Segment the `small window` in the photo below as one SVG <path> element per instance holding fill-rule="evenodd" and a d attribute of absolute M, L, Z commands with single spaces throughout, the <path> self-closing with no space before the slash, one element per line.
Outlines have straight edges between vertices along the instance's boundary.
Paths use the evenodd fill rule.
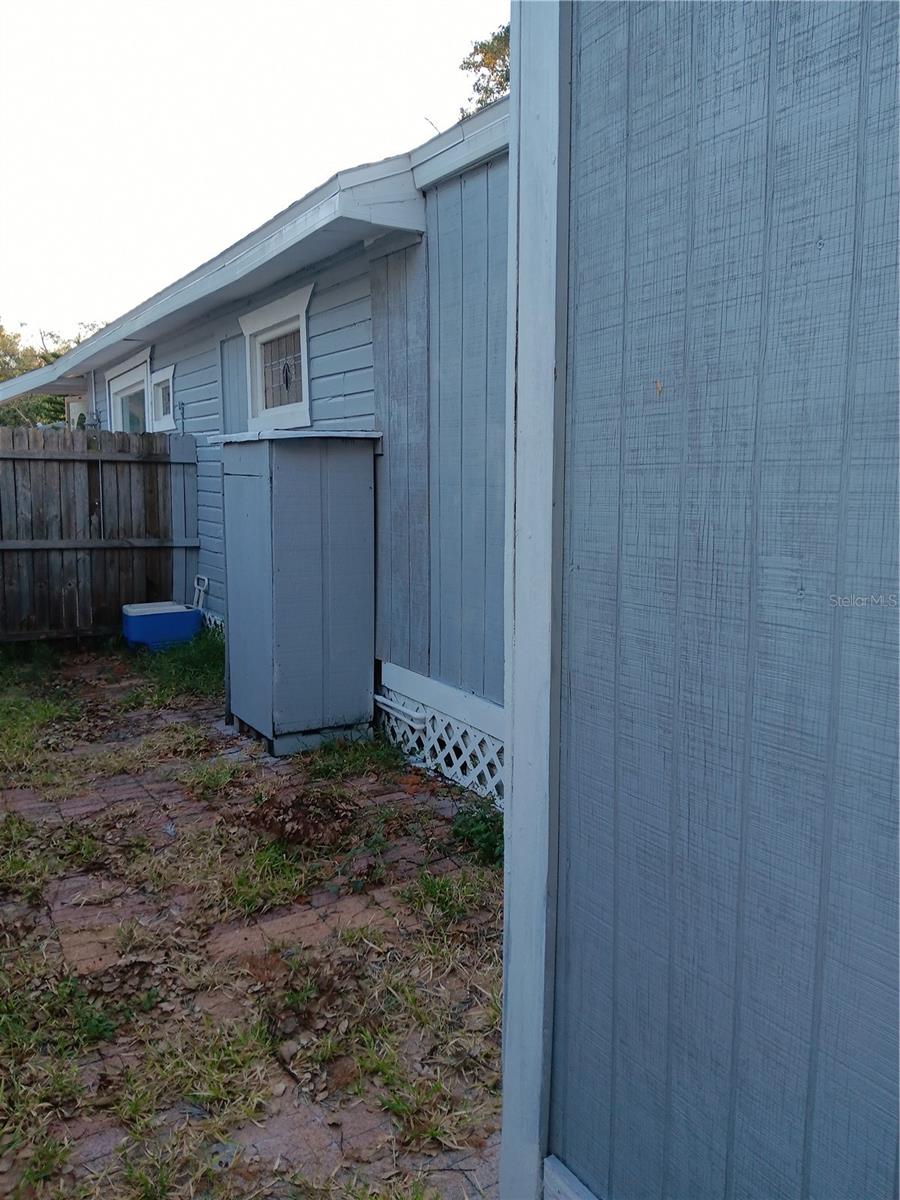
<path fill-rule="evenodd" d="M 146 356 L 138 365 L 124 364 L 125 370 L 108 379 L 110 428 L 116 431 L 131 433 L 143 433 L 149 429 L 147 398 L 149 393 L 148 362 Z"/>
<path fill-rule="evenodd" d="M 266 410 L 286 405 L 302 403 L 300 334 L 298 329 L 284 335 L 260 342 L 262 357 L 263 385 L 263 402 Z"/>
<path fill-rule="evenodd" d="M 174 365 L 154 372 L 152 376 L 153 416 L 153 427 L 155 431 L 163 432 L 175 430 L 174 390 L 173 383 Z"/>
<path fill-rule="evenodd" d="M 306 315 L 312 290 L 310 285 L 243 317 L 240 321 L 246 341 L 249 418 L 249 429 L 272 428 L 286 429 L 307 426 L 311 423 L 309 390 Z"/>

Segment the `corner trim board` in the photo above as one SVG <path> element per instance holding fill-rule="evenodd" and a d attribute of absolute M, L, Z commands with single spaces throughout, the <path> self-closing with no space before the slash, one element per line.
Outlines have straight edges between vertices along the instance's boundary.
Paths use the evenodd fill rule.
<path fill-rule="evenodd" d="M 506 572 L 506 695 L 511 729 L 506 749 L 504 979 L 503 1094 L 500 1195 L 518 1200 L 541 1200 L 548 1141 L 557 878 L 557 836 L 563 445 L 566 372 L 571 4 L 517 1 L 512 4 L 512 115 L 510 181 L 510 279 L 507 366 L 507 440 L 515 468 L 507 473 L 507 520 L 512 532 Z"/>

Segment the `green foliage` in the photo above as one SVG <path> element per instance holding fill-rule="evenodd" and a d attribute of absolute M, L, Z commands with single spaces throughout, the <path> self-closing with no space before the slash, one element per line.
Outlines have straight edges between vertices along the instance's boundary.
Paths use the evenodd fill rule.
<path fill-rule="evenodd" d="M 413 883 L 402 889 L 399 894 L 417 911 L 421 913 L 434 925 L 461 921 L 482 910 L 489 901 L 495 885 L 486 872 L 434 875 L 424 868 Z"/>
<path fill-rule="evenodd" d="M 38 827 L 15 813 L 7 813 L 0 820 L 0 895 L 16 895 L 34 903 L 40 899 L 45 882 L 50 875 L 68 867 L 84 868 L 95 864 L 102 856 L 102 846 L 89 834 L 72 824 L 56 828 L 42 835 Z"/>
<path fill-rule="evenodd" d="M 471 52 L 461 61 L 460 69 L 473 75 L 472 85 L 471 108 L 460 110 L 461 119 L 473 115 L 477 111 L 508 94 L 510 87 L 510 69 L 509 52 L 510 26 L 508 22 L 496 30 L 490 37 L 474 42 Z"/>
<path fill-rule="evenodd" d="M 481 862 L 488 866 L 499 866 L 503 860 L 503 813 L 489 798 L 470 794 L 460 806 L 453 820 L 453 832 L 458 841 L 475 852 Z"/>
<path fill-rule="evenodd" d="M 398 749 L 382 738 L 375 738 L 371 740 L 331 740 L 302 756 L 307 775 L 312 780 L 340 780 L 359 777 L 372 773 L 386 774 L 401 769 L 404 764 L 403 755 Z"/>
<path fill-rule="evenodd" d="M 296 900 L 306 892 L 315 873 L 297 848 L 278 842 L 272 842 L 255 850 L 241 870 L 237 871 L 226 889 L 226 897 L 234 907 L 249 915 Z"/>
<path fill-rule="evenodd" d="M 98 329 L 100 325 L 92 323 L 80 323 L 76 336 L 68 340 L 55 333 L 42 330 L 40 334 L 41 345 L 37 347 L 24 343 L 21 335 L 0 325 L 0 382 L 10 379 L 50 364 Z M 31 427 L 63 421 L 65 417 L 65 402 L 63 397 L 43 394 L 10 401 L 0 407 L 0 425 Z"/>
<path fill-rule="evenodd" d="M 181 779 L 193 795 L 203 800 L 210 800 L 227 790 L 229 785 L 243 773 L 243 766 L 228 759 L 216 759 L 209 762 L 193 764 Z"/>
<path fill-rule="evenodd" d="M 149 704 L 162 705 L 180 696 L 195 696 L 207 699 L 216 699 L 222 696 L 224 687 L 225 651 L 224 635 L 219 629 L 206 628 L 188 642 L 180 643 L 153 653 L 142 649 L 134 659 L 135 666 L 150 680 L 150 688 L 139 697 L 132 697 Z"/>
<path fill-rule="evenodd" d="M 89 1046 L 111 1039 L 118 1025 L 118 1017 L 91 1000 L 78 980 L 72 977 L 64 977 L 57 980 L 35 981 L 36 986 L 14 986 L 12 976 L 0 970 L 0 984 L 10 984 L 0 991 L 0 1060 L 14 1057 L 31 1060 L 35 1055 L 46 1054 L 68 1060 Z"/>

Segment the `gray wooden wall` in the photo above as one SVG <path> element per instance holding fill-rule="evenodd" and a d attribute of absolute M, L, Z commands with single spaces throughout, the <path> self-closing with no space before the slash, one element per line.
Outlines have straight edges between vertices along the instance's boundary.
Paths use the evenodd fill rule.
<path fill-rule="evenodd" d="M 428 676 L 430 667 L 430 565 L 428 441 L 429 437 L 427 243 L 423 242 L 374 261 L 371 267 L 375 378 L 376 419 L 384 434 L 376 463 L 377 576 L 376 581 L 376 657 Z"/>
<path fill-rule="evenodd" d="M 314 279 L 315 285 L 308 312 L 311 412 L 314 427 L 372 429 L 374 411 L 370 288 L 367 257 L 358 253 L 322 267 L 318 272 L 295 276 L 182 333 L 154 344 L 151 364 L 153 371 L 175 363 L 173 383 L 176 419 L 180 430 L 193 434 L 197 442 L 198 472 L 198 510 L 200 545 L 197 570 L 210 579 L 207 609 L 220 617 L 225 613 L 225 579 L 221 447 L 207 442 L 210 435 L 247 429 L 245 350 L 238 315 Z M 96 383 L 98 404 L 106 424 L 105 378 L 98 373 Z"/>
<path fill-rule="evenodd" d="M 503 602 L 506 302 L 508 163 L 505 155 L 434 187 L 426 194 L 427 230 L 425 246 L 407 249 L 372 264 L 372 294 L 375 341 L 375 395 L 378 420 L 385 433 L 385 454 L 378 467 L 378 543 L 377 656 L 498 703 L 503 701 Z"/>
<path fill-rule="evenodd" d="M 599 1198 L 884 1200 L 895 1195 L 897 1094 L 897 705 L 896 490 L 897 8 L 879 4 L 574 4 L 560 786 L 559 899 L 550 1148 Z M 843 596 L 886 599 L 837 606 Z"/>

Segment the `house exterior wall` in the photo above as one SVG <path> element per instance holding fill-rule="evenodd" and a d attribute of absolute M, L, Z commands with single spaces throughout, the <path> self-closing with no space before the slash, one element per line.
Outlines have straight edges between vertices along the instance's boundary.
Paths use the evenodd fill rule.
<path fill-rule="evenodd" d="M 239 326 L 239 315 L 290 291 L 313 278 L 315 285 L 308 312 L 312 427 L 372 429 L 374 420 L 373 365 L 368 257 L 358 253 L 319 270 L 292 277 L 189 330 L 152 345 L 151 370 L 175 364 L 173 380 L 175 413 L 179 429 L 195 435 L 198 458 L 198 524 L 200 544 L 195 570 L 209 578 L 208 611 L 219 618 L 225 616 L 225 576 L 221 446 L 208 440 L 214 434 L 243 432 L 247 427 L 245 342 Z M 96 388 L 101 425 L 108 426 L 105 377 L 97 373 Z"/>
<path fill-rule="evenodd" d="M 376 413 L 384 435 L 384 454 L 379 461 L 379 551 L 377 649 L 379 658 L 498 704 L 503 703 L 503 616 L 505 401 L 508 162 L 506 154 L 437 184 L 426 192 L 427 232 L 425 242 L 372 262 Z"/>
<path fill-rule="evenodd" d="M 313 429 L 381 429 L 383 436 L 376 459 L 376 657 L 423 679 L 439 680 L 459 694 L 448 715 L 467 727 L 470 696 L 503 705 L 503 645 L 505 409 L 508 169 L 506 152 L 490 160 L 430 186 L 426 192 L 427 235 L 397 234 L 282 282 L 152 347 L 151 370 L 173 365 L 175 419 L 198 443 L 198 509 L 200 544 L 196 569 L 209 578 L 208 611 L 225 616 L 225 566 L 221 446 L 210 437 L 247 431 L 245 343 L 239 316 L 313 280 L 314 288 L 308 310 L 309 383 Z M 499 772 L 499 716 L 484 733 L 485 770 Z M 105 414 L 105 380 L 98 375 L 97 394 Z M 411 700 L 430 704 L 413 681 Z"/>
<path fill-rule="evenodd" d="M 580 4 L 572 6 L 567 372 L 560 679 L 558 895 L 548 1151 L 597 1197 L 887 1199 L 895 1195 L 897 1098 L 897 619 L 889 598 L 896 585 L 897 8 L 878 4 Z M 841 608 L 840 596 L 886 597 Z"/>

